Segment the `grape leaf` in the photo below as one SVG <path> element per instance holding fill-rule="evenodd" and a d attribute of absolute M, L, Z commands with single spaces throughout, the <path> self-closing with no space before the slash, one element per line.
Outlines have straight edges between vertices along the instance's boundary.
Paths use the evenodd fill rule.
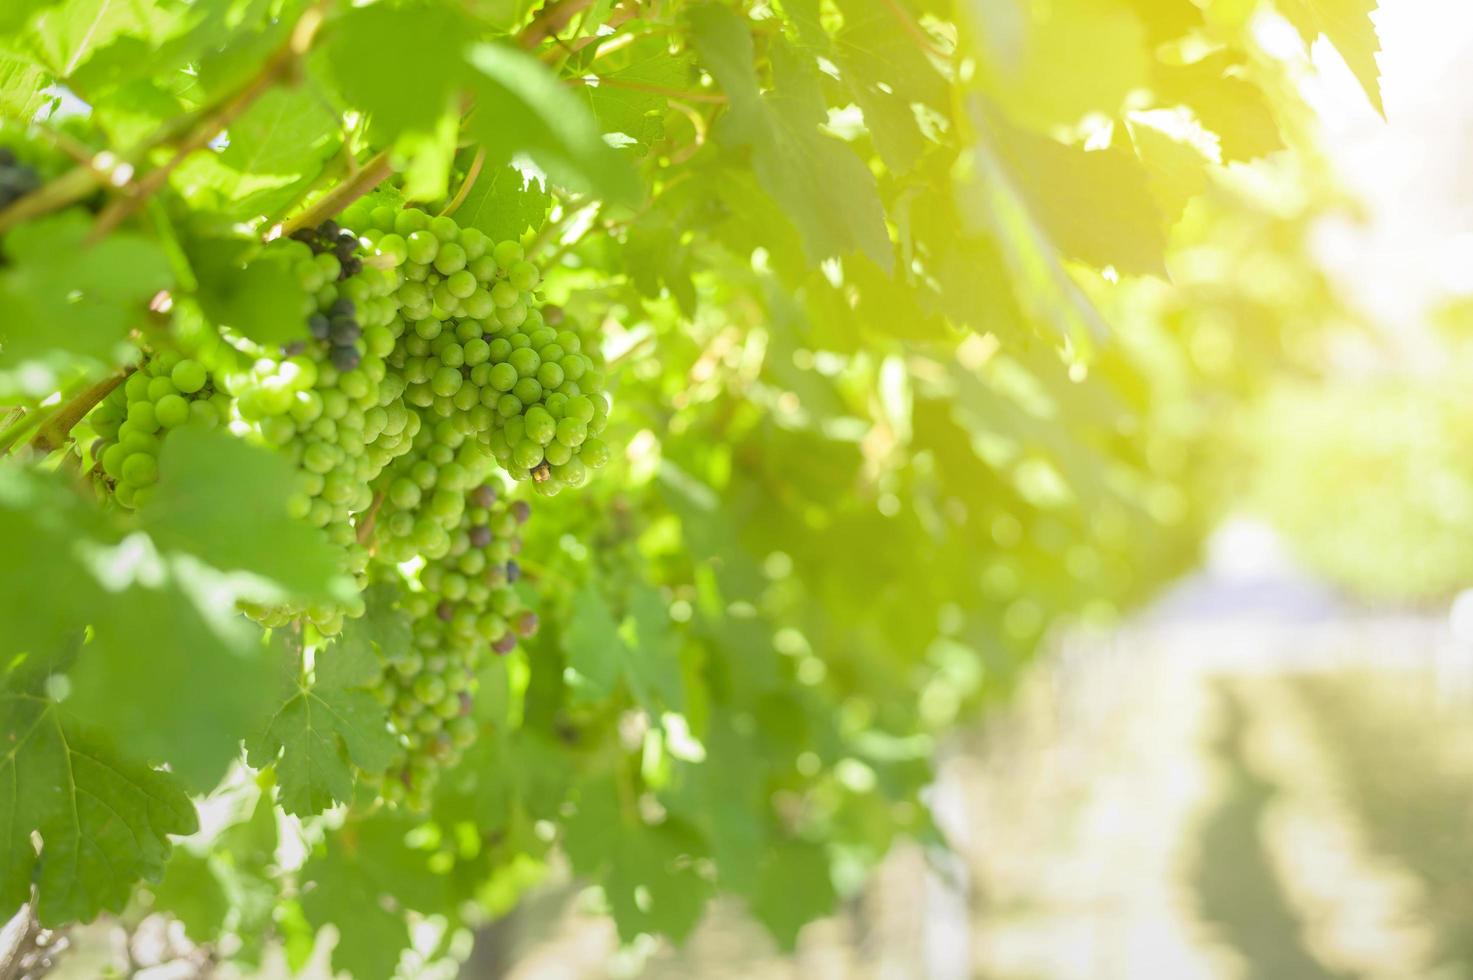
<path fill-rule="evenodd" d="M 153 895 L 156 909 L 167 912 L 179 920 L 191 940 L 197 943 L 213 942 L 219 938 L 230 910 L 230 904 L 225 888 L 208 856 L 200 855 L 181 847 L 171 856 L 161 882 L 149 889 Z"/>
<path fill-rule="evenodd" d="M 42 90 L 47 82 L 46 72 L 39 66 L 7 52 L 0 51 L 0 116 L 21 120 L 30 120 L 46 101 L 47 97 Z"/>
<path fill-rule="evenodd" d="M 571 614 L 560 638 L 561 645 L 567 659 L 566 680 L 575 700 L 596 700 L 606 697 L 612 692 L 620 674 L 620 663 L 624 656 L 623 643 L 617 632 L 618 624 L 603 597 L 595 587 L 584 584 L 571 606 Z"/>
<path fill-rule="evenodd" d="M 553 179 L 575 190 L 589 190 L 617 203 L 636 203 L 642 195 L 641 183 L 627 159 L 605 143 L 588 107 L 536 58 L 504 44 L 480 44 L 472 45 L 466 59 L 472 70 L 470 86 L 477 98 L 477 108 L 468 125 L 487 151 L 489 164 L 507 163 L 520 152 L 528 155 Z"/>
<path fill-rule="evenodd" d="M 913 37 L 906 32 L 891 8 L 875 0 L 847 0 L 839 5 L 844 15 L 844 25 L 834 38 L 834 53 L 842 75 L 847 79 L 880 154 L 890 168 L 901 174 L 913 167 L 927 144 L 917 125 L 912 104 L 921 104 L 942 112 L 948 108 L 949 94 L 943 78 L 935 71 Z"/>
<path fill-rule="evenodd" d="M 327 70 L 348 102 L 368 114 L 373 137 L 381 143 L 392 143 L 403 133 L 409 132 L 432 133 L 443 115 L 455 110 L 454 100 L 464 76 L 464 65 L 446 47 L 448 41 L 475 35 L 472 26 L 449 5 L 420 3 L 401 6 L 382 4 L 352 8 L 336 24 L 323 56 Z"/>
<path fill-rule="evenodd" d="M 668 90 L 680 91 L 688 83 L 691 73 L 688 59 L 672 55 L 664 38 L 657 35 L 638 40 L 620 51 L 618 67 L 600 67 L 596 82 L 591 81 L 576 90 L 604 133 L 623 133 L 645 149 L 664 136 L 664 117 L 668 107 Z"/>
<path fill-rule="evenodd" d="M 1370 15 L 1376 8 L 1376 0 L 1274 0 L 1280 11 L 1294 26 L 1308 47 L 1322 34 L 1335 46 L 1360 84 L 1375 110 L 1385 118 L 1385 111 L 1376 56 L 1381 48 L 1375 25 Z"/>
<path fill-rule="evenodd" d="M 714 889 L 692 864 L 706 853 L 702 840 L 680 821 L 672 818 L 654 827 L 624 816 L 613 779 L 605 777 L 583 784 L 577 795 L 575 813 L 565 822 L 565 848 L 576 872 L 600 879 L 622 939 L 628 943 L 641 933 L 664 934 L 679 942 L 685 938 L 698 922 Z"/>
<path fill-rule="evenodd" d="M 510 165 L 485 167 L 454 216 L 463 227 L 476 227 L 496 241 L 520 238 L 529 228 L 539 226 L 546 216 L 551 199 L 544 183 L 527 177 Z"/>
<path fill-rule="evenodd" d="M 125 541 L 109 558 L 116 564 L 137 560 L 139 570 L 121 598 L 100 602 L 92 616 L 93 636 L 70 673 L 73 691 L 67 707 L 113 734 L 117 745 L 135 759 L 166 762 L 185 784 L 200 793 L 213 788 L 240 752 L 240 736 L 270 708 L 271 645 L 261 643 L 260 632 L 236 613 L 232 589 L 210 570 L 188 560 L 163 560 L 155 564 L 136 552 L 137 538 Z M 158 624 L 168 624 L 168 637 L 157 637 Z"/>
<path fill-rule="evenodd" d="M 1276 119 L 1264 91 L 1240 74 L 1242 65 L 1229 52 L 1221 52 L 1185 65 L 1156 65 L 1152 85 L 1163 105 L 1186 105 L 1204 126 L 1218 136 L 1223 162 L 1250 160 L 1282 149 L 1284 145 Z"/>
<path fill-rule="evenodd" d="M 739 15 L 726 8 L 706 4 L 691 11 L 692 37 L 704 63 L 730 99 L 730 111 L 719 130 L 726 142 L 751 148 L 753 170 L 764 189 L 777 202 L 802 235 L 806 252 L 813 263 L 860 250 L 887 271 L 893 267 L 894 258 L 874 177 L 857 154 L 839 140 L 819 130 L 827 120 L 827 108 L 815 73 L 789 45 L 775 41 L 772 48 L 773 89 L 765 94 L 759 92 L 751 33 Z"/>
<path fill-rule="evenodd" d="M 0 905 L 14 909 L 29 899 L 33 880 L 38 890 L 37 913 L 42 923 L 51 926 L 91 919 L 103 910 L 121 911 L 138 879 L 157 880 L 172 849 L 168 836 L 193 833 L 198 821 L 189 797 L 168 774 L 126 762 L 115 755 L 105 739 L 34 690 L 10 686 L 0 693 L 0 743 L 7 747 L 0 759 Z M 42 838 L 39 856 L 31 844 L 32 832 Z"/>
<path fill-rule="evenodd" d="M 769 929 L 781 948 L 791 950 L 803 925 L 832 911 L 837 897 L 832 884 L 828 857 L 821 846 L 801 841 L 784 841 L 768 848 L 761 861 L 756 892 L 750 903 L 753 913 Z"/>
<path fill-rule="evenodd" d="M 1090 113 L 1116 114 L 1129 93 L 1145 84 L 1150 64 L 1144 26 L 1131 10 L 1095 0 L 1057 0 L 1051 3 L 1014 5 L 1010 0 L 981 0 L 977 14 L 980 25 L 978 82 L 1014 122 L 1043 133 L 1058 125 L 1072 125 Z M 1025 19 L 1016 34 L 1001 28 L 1017 19 L 1021 8 Z"/>
<path fill-rule="evenodd" d="M 152 40 L 168 22 L 172 15 L 154 7 L 140 4 L 118 3 L 113 0 L 63 0 L 42 13 L 29 36 L 32 48 L 57 78 L 68 79 L 94 51 L 125 35 L 135 36 Z"/>
<path fill-rule="evenodd" d="M 314 175 L 322 162 L 336 150 L 339 132 L 338 119 L 323 104 L 321 97 L 305 88 L 278 88 L 268 91 L 229 127 L 227 145 L 220 155 L 220 161 L 243 176 L 280 175 L 298 177 Z"/>
<path fill-rule="evenodd" d="M 1210 179 L 1208 169 L 1209 159 L 1194 145 L 1177 139 L 1153 125 L 1149 119 L 1134 117 L 1127 123 L 1129 135 L 1139 157 L 1146 168 L 1151 192 L 1164 219 L 1169 226 L 1179 220 L 1190 200 L 1207 188 Z"/>
<path fill-rule="evenodd" d="M 1152 198 L 1147 172 L 1132 154 L 1116 147 L 1091 152 L 1026 132 L 998 127 L 999 146 L 1014 186 L 1020 190 L 1034 216 L 1056 246 L 1067 256 L 1099 266 L 1114 266 L 1122 273 L 1164 274 L 1165 225 Z"/>
<path fill-rule="evenodd" d="M 254 245 L 236 239 L 204 239 L 192 243 L 190 253 L 200 285 L 197 299 L 204 313 L 218 325 L 230 327 L 262 345 L 284 344 L 307 337 L 306 313 L 303 308 L 303 298 L 292 264 L 283 253 L 271 250 L 252 256 Z M 214 157 L 199 153 L 190 161 L 213 161 Z"/>
<path fill-rule="evenodd" d="M 118 232 L 87 248 L 83 243 L 91 227 L 91 217 L 81 210 L 70 210 L 23 224 L 5 236 L 4 249 L 12 264 L 0 272 L 0 390 L 20 390 L 37 395 L 54 390 L 60 373 L 76 365 L 95 366 L 116 364 L 128 357 L 127 333 L 145 316 L 147 301 L 171 283 L 168 262 L 155 242 L 130 232 Z"/>
<path fill-rule="evenodd" d="M 287 812 L 303 816 L 321 812 L 335 803 L 350 800 L 353 786 L 353 763 L 368 773 L 381 773 L 391 762 L 397 746 L 386 725 L 386 713 L 366 688 L 377 679 L 380 666 L 367 635 L 373 627 L 360 621 L 349 625 L 345 639 L 318 654 L 312 679 L 305 678 L 293 663 L 288 665 L 284 678 L 285 699 L 261 732 L 247 741 L 250 763 L 260 768 L 275 762 L 280 785 L 280 803 Z"/>
<path fill-rule="evenodd" d="M 340 557 L 321 531 L 289 516 L 286 502 L 297 484 L 294 466 L 282 456 L 221 433 L 191 424 L 168 434 L 159 457 L 159 480 L 154 495 L 139 512 L 140 522 L 162 549 L 192 553 L 217 569 L 251 572 L 301 598 L 351 598 L 355 588 L 340 567 Z"/>
<path fill-rule="evenodd" d="M 431 870 L 431 854 L 408 847 L 404 837 L 416 825 L 402 816 L 383 812 L 350 821 L 323 847 L 318 849 L 300 872 L 304 887 L 302 906 L 309 923 L 318 928 L 331 923 L 340 935 L 332 954 L 333 965 L 357 977 L 393 977 L 401 953 L 410 943 L 404 908 L 440 913 L 446 909 L 449 895 L 446 877 Z"/>
<path fill-rule="evenodd" d="M 684 707 L 684 692 L 681 679 L 679 657 L 680 639 L 673 631 L 667 603 L 657 591 L 647 586 L 642 585 L 635 588 L 629 599 L 628 614 L 619 632 L 625 646 L 624 671 L 631 688 L 640 702 L 653 710 L 664 708 L 680 710 Z"/>

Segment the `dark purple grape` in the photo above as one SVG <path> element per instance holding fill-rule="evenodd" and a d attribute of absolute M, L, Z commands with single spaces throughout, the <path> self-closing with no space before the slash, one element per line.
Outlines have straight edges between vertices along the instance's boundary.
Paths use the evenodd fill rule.
<path fill-rule="evenodd" d="M 440 620 L 448 622 L 453 618 L 455 611 L 454 604 L 447 600 L 441 600 L 436 609 L 436 614 Z"/>
<path fill-rule="evenodd" d="M 488 509 L 493 506 L 497 499 L 497 490 L 493 484 L 482 484 L 474 489 L 471 494 L 471 501 L 477 508 Z"/>
<path fill-rule="evenodd" d="M 519 563 L 513 560 L 507 562 L 506 567 L 507 583 L 516 583 L 521 577 L 521 571 Z"/>
<path fill-rule="evenodd" d="M 361 328 L 357 321 L 350 316 L 340 315 L 331 317 L 329 335 L 333 344 L 337 346 L 348 346 L 354 344 L 361 336 Z"/>
<path fill-rule="evenodd" d="M 313 229 L 301 228 L 291 233 L 289 237 L 293 240 L 307 244 L 310 246 L 315 246 L 317 234 Z"/>
<path fill-rule="evenodd" d="M 331 330 L 331 322 L 328 317 L 320 313 L 314 313 L 308 320 L 309 331 L 314 338 L 320 340 L 327 340 Z"/>
<path fill-rule="evenodd" d="M 0 147 L 0 167 L 9 167 L 14 166 L 17 162 L 12 149 L 8 147 Z"/>
<path fill-rule="evenodd" d="M 512 512 L 516 520 L 519 524 L 523 524 L 527 522 L 531 513 L 531 509 L 530 504 L 525 501 L 516 501 L 512 507 Z"/>
<path fill-rule="evenodd" d="M 470 529 L 469 536 L 470 543 L 477 548 L 484 548 L 490 545 L 492 540 L 492 536 L 490 528 L 486 526 L 475 526 Z"/>
<path fill-rule="evenodd" d="M 334 318 L 339 317 L 353 317 L 357 311 L 354 303 L 351 299 L 345 298 L 339 298 L 332 305 L 328 312 L 329 316 Z"/>
<path fill-rule="evenodd" d="M 306 342 L 298 340 L 286 345 L 283 348 L 283 352 L 288 358 L 302 354 L 306 349 Z"/>
<path fill-rule="evenodd" d="M 362 270 L 362 261 L 355 256 L 342 261 L 339 279 L 342 280 L 350 278 L 359 274 Z"/>
<path fill-rule="evenodd" d="M 317 227 L 316 232 L 321 238 L 329 240 L 336 239 L 342 230 L 339 224 L 334 219 L 327 219 Z"/>
<path fill-rule="evenodd" d="M 352 371 L 358 367 L 361 361 L 361 355 L 354 346 L 334 346 L 331 351 L 330 358 L 333 365 L 340 372 Z"/>
<path fill-rule="evenodd" d="M 518 640 L 516 633 L 509 630 L 491 645 L 492 650 L 497 654 L 502 655 L 508 654 L 516 647 Z"/>
<path fill-rule="evenodd" d="M 528 637 L 536 633 L 539 626 L 539 617 L 531 611 L 524 611 L 516 617 L 514 626 L 517 633 L 524 637 Z"/>

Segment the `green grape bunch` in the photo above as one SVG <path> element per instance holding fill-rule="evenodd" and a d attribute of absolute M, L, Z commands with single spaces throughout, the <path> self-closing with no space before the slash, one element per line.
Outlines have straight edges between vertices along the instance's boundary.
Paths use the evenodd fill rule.
<path fill-rule="evenodd" d="M 401 606 L 412 616 L 412 644 L 386 662 L 375 695 L 390 712 L 390 722 L 400 741 L 402 754 L 385 776 L 379 792 L 385 800 L 423 810 L 439 772 L 454 763 L 477 736 L 477 724 L 471 716 L 476 675 L 486 654 L 505 655 L 515 649 L 520 639 L 534 634 L 539 626 L 537 614 L 526 608 L 515 586 L 520 578 L 521 527 L 532 513 L 526 501 L 509 501 L 494 482 L 486 481 L 459 492 L 458 517 L 447 525 L 445 547 L 409 575 Z M 399 579 L 404 573 L 391 557 L 380 555 L 379 575 Z"/>
<path fill-rule="evenodd" d="M 169 432 L 190 421 L 216 428 L 230 418 L 232 404 L 228 394 L 216 388 L 204 364 L 167 349 L 148 357 L 89 414 L 89 421 L 97 437 L 90 450 L 94 463 L 93 473 L 102 489 L 122 507 L 130 509 L 144 505 L 152 494 L 159 475 L 158 458 L 162 442 Z"/>
<path fill-rule="evenodd" d="M 389 360 L 406 378 L 406 402 L 428 413 L 452 420 L 464 433 L 472 434 L 514 480 L 531 480 L 540 493 L 550 494 L 586 483 L 588 471 L 606 464 L 610 450 L 598 436 L 606 426 L 609 408 L 604 376 L 589 346 L 574 330 L 558 329 L 544 316 L 540 272 L 517 241 L 494 243 L 476 228 L 461 228 L 451 217 L 380 207 L 366 213 L 369 265 L 391 271 L 401 279 L 397 294 L 405 326 L 402 341 Z M 560 320 L 562 311 L 549 307 Z"/>

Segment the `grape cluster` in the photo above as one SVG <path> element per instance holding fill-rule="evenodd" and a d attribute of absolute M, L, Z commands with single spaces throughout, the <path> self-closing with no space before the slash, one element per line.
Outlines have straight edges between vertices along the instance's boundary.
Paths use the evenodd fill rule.
<path fill-rule="evenodd" d="M 421 419 L 403 405 L 403 379 L 389 371 L 383 357 L 395 348 L 401 324 L 391 295 L 396 281 L 382 270 L 364 269 L 346 279 L 336 252 L 314 251 L 307 243 L 289 239 L 271 245 L 293 268 L 311 309 L 306 321 L 314 334 L 318 320 L 327 320 L 329 344 L 294 344 L 277 353 L 256 349 L 250 368 L 230 374 L 224 382 L 235 399 L 232 429 L 283 452 L 298 468 L 298 490 L 288 503 L 293 514 L 326 531 L 332 541 L 343 549 L 347 569 L 363 583 L 368 554 L 358 540 L 353 518 L 366 512 L 374 500 L 371 485 L 389 463 L 412 447 Z M 326 635 L 339 631 L 343 616 L 361 613 L 360 601 L 343 608 L 285 606 L 247 610 L 266 625 L 282 625 L 303 613 Z"/>
<path fill-rule="evenodd" d="M 447 542 L 419 568 L 400 604 L 413 619 L 412 644 L 387 662 L 374 693 L 388 709 L 392 725 L 401 742 L 402 754 L 384 776 L 380 792 L 384 799 L 420 810 L 427 806 L 437 773 L 450 765 L 476 737 L 477 727 L 470 715 L 475 677 L 485 653 L 506 654 L 538 628 L 537 615 L 524 607 L 514 586 L 519 578 L 520 527 L 530 516 L 530 508 L 524 501 L 507 502 L 493 483 L 485 482 L 458 493 L 458 515 L 445 532 Z M 391 560 L 382 553 L 385 574 L 399 575 Z"/>
<path fill-rule="evenodd" d="M 41 177 L 35 169 L 20 162 L 11 148 L 0 146 L 0 209 L 7 207 L 15 201 L 39 188 L 41 184 Z"/>
<path fill-rule="evenodd" d="M 377 208 L 366 214 L 369 265 L 392 272 L 400 280 L 396 293 L 405 325 L 401 342 L 389 356 L 389 364 L 404 375 L 406 403 L 451 423 L 491 453 L 514 480 L 531 479 L 547 495 L 585 482 L 588 469 L 604 465 L 610 450 L 597 436 L 606 424 L 609 405 L 603 392 L 605 378 L 577 333 L 548 323 L 539 301 L 540 273 L 517 241 L 494 243 L 475 228 L 461 228 L 453 219 L 412 209 Z"/>
<path fill-rule="evenodd" d="M 500 330 L 490 342 L 489 387 L 501 393 L 496 402 L 500 423 L 482 434 L 483 443 L 514 479 L 532 478 L 537 491 L 550 495 L 564 488 L 581 486 L 587 479 L 588 468 L 601 468 L 609 459 L 609 448 L 599 437 L 607 424 L 608 402 L 602 391 L 604 377 L 588 354 L 583 352 L 581 339 L 575 332 L 546 324 L 524 325 Z"/>
<path fill-rule="evenodd" d="M 149 358 L 97 406 L 88 418 L 98 438 L 91 448 L 96 474 L 120 505 L 131 508 L 141 506 L 147 501 L 158 478 L 158 455 L 166 433 L 191 420 L 214 427 L 227 419 L 232 408 L 228 395 L 216 389 L 204 364 L 166 349 Z"/>

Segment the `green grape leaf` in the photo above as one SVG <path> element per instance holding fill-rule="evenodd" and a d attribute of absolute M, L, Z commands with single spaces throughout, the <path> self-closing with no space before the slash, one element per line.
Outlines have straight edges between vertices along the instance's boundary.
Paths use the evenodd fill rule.
<path fill-rule="evenodd" d="M 603 132 L 624 134 L 645 149 L 662 138 L 670 91 L 679 91 L 690 82 L 691 73 L 688 59 L 671 55 L 666 38 L 656 35 L 639 40 L 620 51 L 618 67 L 605 67 L 601 61 L 597 76 L 576 90 Z"/>
<path fill-rule="evenodd" d="M 214 430 L 188 424 L 168 435 L 159 458 L 159 480 L 154 495 L 139 512 L 141 523 L 161 548 L 194 554 L 216 569 L 254 573 L 295 597 L 349 599 L 356 590 L 342 569 L 340 556 L 321 531 L 289 516 L 286 502 L 296 487 L 296 469 L 284 457 Z"/>
<path fill-rule="evenodd" d="M 37 395 L 54 390 L 62 373 L 77 365 L 92 367 L 116 364 L 130 356 L 125 336 L 146 314 L 147 301 L 171 283 L 168 261 L 155 243 L 131 232 L 117 232 L 91 247 L 83 245 L 91 226 L 91 216 L 80 210 L 71 210 L 23 224 L 5 236 L 4 251 L 11 264 L 0 271 L 0 392 L 18 390 Z"/>
<path fill-rule="evenodd" d="M 109 735 L 110 743 L 134 759 L 168 762 L 180 778 L 194 789 L 210 789 L 239 750 L 239 734 L 268 707 L 259 700 L 263 682 L 270 683 L 256 633 L 234 610 L 235 590 L 218 573 L 183 555 L 160 555 L 153 542 L 140 533 L 126 535 L 59 478 L 0 467 L 0 533 L 9 546 L 26 549 L 28 564 L 0 574 L 0 610 L 7 625 L 4 654 L 46 654 L 63 634 L 91 623 L 91 638 L 69 667 L 70 694 L 66 707 Z M 158 683 L 159 676 L 172 676 L 181 687 Z"/>
<path fill-rule="evenodd" d="M 213 863 L 208 856 L 199 855 L 184 848 L 177 848 L 169 861 L 162 880 L 150 889 L 154 897 L 154 909 L 167 912 L 179 920 L 191 940 L 197 943 L 215 942 L 220 936 L 231 908 L 229 897 Z"/>
<path fill-rule="evenodd" d="M 378 678 L 380 665 L 368 638 L 373 626 L 359 621 L 348 627 L 349 636 L 317 654 L 313 678 L 304 677 L 294 664 L 288 664 L 284 678 L 285 698 L 262 730 L 247 741 L 250 764 L 260 767 L 275 763 L 280 786 L 280 803 L 287 812 L 301 816 L 312 815 L 351 798 L 353 786 L 353 764 L 368 773 L 382 773 L 392 760 L 397 746 L 387 727 L 385 711 L 366 688 Z"/>
<path fill-rule="evenodd" d="M 455 115 L 448 112 L 439 118 L 430 132 L 409 131 L 401 134 L 395 145 L 395 152 L 408 160 L 404 170 L 403 192 L 408 199 L 425 201 L 441 199 L 446 195 L 455 155 L 458 133 L 458 121 Z"/>
<path fill-rule="evenodd" d="M 1210 180 L 1208 168 L 1211 161 L 1198 147 L 1176 138 L 1152 124 L 1149 119 L 1132 118 L 1127 123 L 1128 133 L 1139 157 L 1147 170 L 1150 189 L 1159 211 L 1168 225 L 1175 224 L 1192 198 L 1206 189 Z"/>
<path fill-rule="evenodd" d="M 371 133 L 378 142 L 392 143 L 405 132 L 432 133 L 444 115 L 456 111 L 455 98 L 463 79 L 464 67 L 446 46 L 453 40 L 474 36 L 474 28 L 450 5 L 421 3 L 402 6 L 379 4 L 350 9 L 336 22 L 323 56 L 327 71 L 346 100 L 369 116 Z M 392 63 L 393 71 L 383 70 Z"/>
<path fill-rule="evenodd" d="M 1091 152 L 1018 130 L 999 130 L 1001 152 L 1012 182 L 1026 200 L 1035 219 L 1062 254 L 1100 267 L 1113 266 L 1123 274 L 1164 274 L 1165 224 L 1153 200 L 1147 171 L 1130 152 L 1115 147 Z"/>
<path fill-rule="evenodd" d="M 407 908 L 428 914 L 447 914 L 451 909 L 447 878 L 431 869 L 433 853 L 410 848 L 404 837 L 416 824 L 400 815 L 382 813 L 349 821 L 301 868 L 303 887 L 302 908 L 309 923 L 316 928 L 332 924 L 340 935 L 332 954 L 333 966 L 357 977 L 393 977 L 401 953 L 409 944 L 409 932 L 403 909 Z"/>
<path fill-rule="evenodd" d="M 121 36 L 132 36 L 153 40 L 167 24 L 172 15 L 151 5 L 132 3 L 118 3 L 113 0 L 62 0 L 42 14 L 29 36 L 31 46 L 39 58 L 58 78 L 67 79 L 97 50 L 108 45 Z"/>
<path fill-rule="evenodd" d="M 755 69 L 752 37 L 743 19 L 725 7 L 702 5 L 691 12 L 692 37 L 704 63 L 729 97 L 730 109 L 718 131 L 725 143 L 752 148 L 752 167 L 761 185 L 800 231 L 808 258 L 814 263 L 860 250 L 887 271 L 895 261 L 875 180 L 861 158 L 843 142 L 819 130 L 827 120 L 827 108 L 814 70 L 788 45 L 775 41 L 772 48 L 773 86 L 769 93 L 760 93 Z"/>
<path fill-rule="evenodd" d="M 244 174 L 278 174 L 301 175 L 313 163 L 332 152 L 338 129 L 337 119 L 314 94 L 303 88 L 274 88 L 256 101 L 228 130 L 228 143 L 220 155 L 223 163 Z"/>
<path fill-rule="evenodd" d="M 0 51 L 0 116 L 27 121 L 48 101 L 48 96 L 42 91 L 48 81 L 46 73 L 42 67 L 10 53 Z"/>
<path fill-rule="evenodd" d="M 1294 25 L 1307 47 L 1323 34 L 1339 52 L 1360 84 L 1375 110 L 1384 117 L 1385 111 L 1376 56 L 1381 47 L 1371 14 L 1376 8 L 1378 0 L 1274 0 L 1280 12 Z"/>
<path fill-rule="evenodd" d="M 475 227 L 496 241 L 520 238 L 528 229 L 540 226 L 547 215 L 551 199 L 545 184 L 534 178 L 527 177 L 511 165 L 504 164 L 497 166 L 486 166 L 454 215 L 456 220 L 464 227 Z"/>
<path fill-rule="evenodd" d="M 113 734 L 118 746 L 140 760 L 165 761 L 192 790 L 203 792 L 213 788 L 240 751 L 240 737 L 269 710 L 272 647 L 261 642 L 259 632 L 235 612 L 231 587 L 210 570 L 188 560 L 146 561 L 138 539 L 127 539 L 110 558 L 115 563 L 138 561 L 138 571 L 123 598 L 100 602 L 92 616 L 93 636 L 70 673 L 73 691 L 67 707 Z M 158 624 L 168 624 L 168 637 L 158 637 Z"/>
<path fill-rule="evenodd" d="M 0 8 L 0 32 L 10 32 L 24 26 L 37 12 L 58 5 L 63 0 L 13 0 Z"/>
<path fill-rule="evenodd" d="M 830 874 L 830 862 L 823 848 L 816 844 L 789 840 L 770 846 L 764 853 L 758 873 L 758 882 L 751 903 L 753 914 L 766 926 L 783 949 L 793 950 L 801 927 L 831 912 L 837 899 Z"/>
<path fill-rule="evenodd" d="M 198 821 L 190 799 L 171 775 L 127 762 L 115 755 L 104 737 L 79 722 L 36 691 L 12 687 L 0 692 L 0 743 L 7 747 L 0 759 L 0 905 L 14 909 L 28 900 L 33 880 L 38 890 L 37 914 L 44 925 L 54 926 L 91 919 L 102 911 L 121 911 L 138 879 L 158 880 L 171 849 L 169 836 L 194 833 Z M 40 854 L 32 847 L 32 833 L 41 836 Z"/>
<path fill-rule="evenodd" d="M 693 866 L 706 852 L 700 837 L 675 818 L 655 826 L 625 817 L 613 779 L 604 778 L 584 784 L 578 793 L 575 812 L 565 823 L 565 848 L 576 872 L 600 879 L 622 940 L 629 942 L 642 933 L 665 935 L 680 943 L 699 921 L 714 888 Z"/>
<path fill-rule="evenodd" d="M 639 586 L 630 595 L 628 614 L 619 632 L 625 647 L 624 670 L 631 688 L 641 703 L 653 709 L 661 707 L 682 711 L 684 704 L 684 694 L 679 659 L 680 639 L 673 630 L 667 603 L 657 591 L 647 586 Z"/>
<path fill-rule="evenodd" d="M 333 966 L 353 977 L 390 977 L 396 975 L 400 955 L 410 944 L 409 928 L 402 913 L 385 908 L 377 879 L 362 864 L 345 860 L 332 851 L 329 856 L 313 858 L 302 870 L 302 878 L 311 884 L 302 899 L 303 909 L 310 923 L 318 927 L 333 925 L 340 934 L 332 952 Z"/>
<path fill-rule="evenodd" d="M 575 700 L 597 701 L 608 696 L 613 690 L 620 674 L 620 665 L 625 655 L 623 642 L 618 633 L 618 624 L 603 597 L 594 586 L 586 584 L 580 588 L 571 605 L 571 613 L 559 640 L 566 658 L 566 680 Z"/>
<path fill-rule="evenodd" d="M 1163 105 L 1180 104 L 1190 109 L 1202 125 L 1218 136 L 1223 162 L 1251 160 L 1282 149 L 1284 145 L 1277 121 L 1264 91 L 1242 74 L 1243 65 L 1228 52 L 1221 52 L 1185 65 L 1156 65 L 1151 85 Z"/>
<path fill-rule="evenodd" d="M 308 337 L 303 295 L 291 263 L 283 253 L 268 249 L 254 256 L 252 243 L 231 239 L 206 239 L 193 243 L 190 254 L 200 285 L 198 297 L 202 310 L 216 324 L 229 327 L 264 346 L 284 344 Z M 201 154 L 191 159 L 212 160 L 210 156 Z"/>
<path fill-rule="evenodd" d="M 1129 9 L 1096 0 L 1059 0 L 1046 4 L 1015 4 L 1010 0 L 980 0 L 975 14 L 979 35 L 978 83 L 1014 122 L 1043 133 L 1059 125 L 1072 125 L 1093 112 L 1116 116 L 1129 93 L 1146 84 L 1150 63 L 1146 32 L 1139 18 Z"/>
<path fill-rule="evenodd" d="M 552 179 L 575 190 L 591 191 L 618 203 L 637 203 L 643 193 L 640 181 L 628 160 L 605 142 L 588 107 L 536 58 L 504 44 L 473 44 L 466 57 L 472 71 L 470 85 L 477 98 L 477 108 L 467 125 L 488 152 L 487 164 L 505 164 L 520 152 L 529 155 Z"/>
<path fill-rule="evenodd" d="M 6 627 L 0 638 L 0 663 L 7 663 L 16 655 L 30 652 L 38 655 L 57 648 L 68 634 L 80 631 L 86 623 L 87 610 L 105 595 L 80 561 L 80 552 L 98 543 L 116 541 L 114 530 L 56 475 L 39 473 L 7 463 L 0 465 L 0 539 L 13 554 L 27 556 L 26 561 L 0 562 L 0 620 Z M 60 581 L 68 584 L 66 590 L 55 587 Z"/>
<path fill-rule="evenodd" d="M 913 37 L 902 26 L 891 7 L 877 0 L 847 0 L 839 5 L 844 15 L 843 27 L 834 38 L 834 53 L 842 75 L 847 79 L 880 154 L 887 166 L 899 174 L 912 170 L 927 144 L 916 122 L 913 105 L 920 104 L 944 112 L 949 106 L 949 94 L 944 79 L 936 72 Z"/>

